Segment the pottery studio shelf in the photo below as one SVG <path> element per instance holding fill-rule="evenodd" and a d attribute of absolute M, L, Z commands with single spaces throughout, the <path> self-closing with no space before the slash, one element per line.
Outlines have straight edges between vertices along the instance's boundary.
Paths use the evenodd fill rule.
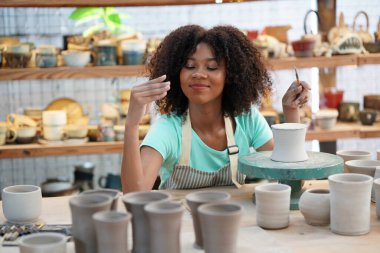
<path fill-rule="evenodd" d="M 98 66 L 78 68 L 72 67 L 40 68 L 24 68 L 16 69 L 6 68 L 0 69 L 0 80 L 27 80 L 50 79 L 75 79 L 98 78 L 129 77 L 127 76 L 141 76 L 146 74 L 146 68 L 142 64 L 137 66 Z M 380 54 L 369 54 L 367 55 L 344 55 L 329 57 L 298 58 L 292 57 L 280 59 L 270 59 L 267 63 L 268 69 L 273 70 L 281 70 L 297 68 L 326 67 L 351 66 L 349 65 L 358 66 L 368 64 L 380 64 Z"/>
<path fill-rule="evenodd" d="M 94 5 L 99 6 L 106 6 L 104 7 L 113 6 L 152 6 L 175 5 L 183 5 L 206 4 L 215 4 L 215 0 L 99 0 L 95 2 L 90 0 L 33 0 L 0 0 L 0 7 L 85 7 L 83 6 L 93 7 Z M 241 0 L 224 0 L 223 3 L 237 2 L 241 2 Z M 245 2 L 252 1 L 258 1 L 256 0 L 244 0 Z"/>
<path fill-rule="evenodd" d="M 73 144 L 53 145 L 31 144 L 7 145 L 0 146 L 0 159 L 11 158 L 22 158 L 48 156 L 64 156 L 77 155 L 94 154 L 117 153 L 123 152 L 123 142 L 90 142 L 83 144 Z M 308 140 L 333 141 L 344 138 L 380 138 L 380 124 L 379 122 L 372 126 L 364 126 L 359 123 L 343 123 L 339 122 L 332 130 L 322 130 L 317 128 L 312 131 L 308 131 L 306 138 Z"/>

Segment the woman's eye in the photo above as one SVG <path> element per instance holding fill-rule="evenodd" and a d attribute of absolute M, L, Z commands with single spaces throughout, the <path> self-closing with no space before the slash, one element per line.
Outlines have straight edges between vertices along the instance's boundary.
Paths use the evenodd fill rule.
<path fill-rule="evenodd" d="M 209 68 L 207 69 L 212 71 L 214 70 L 217 70 L 217 67 L 211 66 L 210 66 L 206 68 Z"/>
<path fill-rule="evenodd" d="M 193 69 L 195 67 L 192 65 L 185 65 L 185 68 L 189 69 Z"/>

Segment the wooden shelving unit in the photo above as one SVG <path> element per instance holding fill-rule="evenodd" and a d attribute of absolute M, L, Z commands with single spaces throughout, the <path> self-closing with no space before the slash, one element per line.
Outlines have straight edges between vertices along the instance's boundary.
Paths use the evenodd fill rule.
<path fill-rule="evenodd" d="M 138 66 L 96 66 L 79 68 L 71 67 L 43 68 L 30 68 L 14 69 L 6 68 L 0 69 L 0 80 L 25 80 L 48 79 L 75 79 L 98 78 L 129 77 L 127 76 L 142 76 L 146 74 L 145 66 L 140 65 Z M 358 66 L 368 64 L 380 64 L 380 54 L 370 54 L 368 55 L 345 55 L 328 57 L 297 58 L 293 57 L 280 59 L 274 59 L 268 60 L 267 65 L 269 69 L 274 70 L 292 69 L 293 67 L 302 68 L 319 67 L 317 68 L 328 67 L 348 66 L 351 65 Z"/>
<path fill-rule="evenodd" d="M 123 142 L 90 142 L 83 144 L 73 144 L 53 145 L 31 144 L 8 145 L 0 146 L 0 159 L 11 158 L 22 158 L 46 156 L 65 156 L 76 155 L 95 154 L 118 153 L 122 152 L 123 148 Z M 307 132 L 306 140 L 333 141 L 344 138 L 376 138 L 380 137 L 380 122 L 372 126 L 364 126 L 359 123 L 343 123 L 339 122 L 332 130 L 322 130 L 318 128 Z"/>
<path fill-rule="evenodd" d="M 95 2 L 91 0 L 28 0 L 0 0 L 0 7 L 82 7 L 87 6 L 91 7 L 95 5 L 98 6 L 151 6 L 174 5 L 182 5 L 205 4 L 215 4 L 215 0 L 99 0 Z M 243 2 L 241 0 L 224 0 L 223 3 Z M 256 0 L 242 0 L 246 2 L 251 1 L 258 1 Z"/>

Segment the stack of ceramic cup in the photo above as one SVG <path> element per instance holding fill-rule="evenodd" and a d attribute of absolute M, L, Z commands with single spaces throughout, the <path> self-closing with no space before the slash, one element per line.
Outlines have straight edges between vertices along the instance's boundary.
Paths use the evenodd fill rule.
<path fill-rule="evenodd" d="M 56 110 L 58 111 L 44 111 L 43 114 L 43 138 L 49 141 L 53 141 L 62 140 L 64 136 L 64 128 L 67 122 L 67 118 L 66 113 L 64 110 L 60 111 Z"/>

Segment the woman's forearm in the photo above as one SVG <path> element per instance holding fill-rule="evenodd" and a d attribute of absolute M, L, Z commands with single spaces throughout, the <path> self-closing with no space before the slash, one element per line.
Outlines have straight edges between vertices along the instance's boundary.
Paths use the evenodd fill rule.
<path fill-rule="evenodd" d="M 129 126 L 127 122 L 126 129 L 124 139 L 124 144 L 121 174 L 122 189 L 123 193 L 146 190 L 146 185 L 144 181 L 144 177 L 142 165 L 139 144 L 140 146 L 139 137 L 139 125 L 130 125 Z"/>

